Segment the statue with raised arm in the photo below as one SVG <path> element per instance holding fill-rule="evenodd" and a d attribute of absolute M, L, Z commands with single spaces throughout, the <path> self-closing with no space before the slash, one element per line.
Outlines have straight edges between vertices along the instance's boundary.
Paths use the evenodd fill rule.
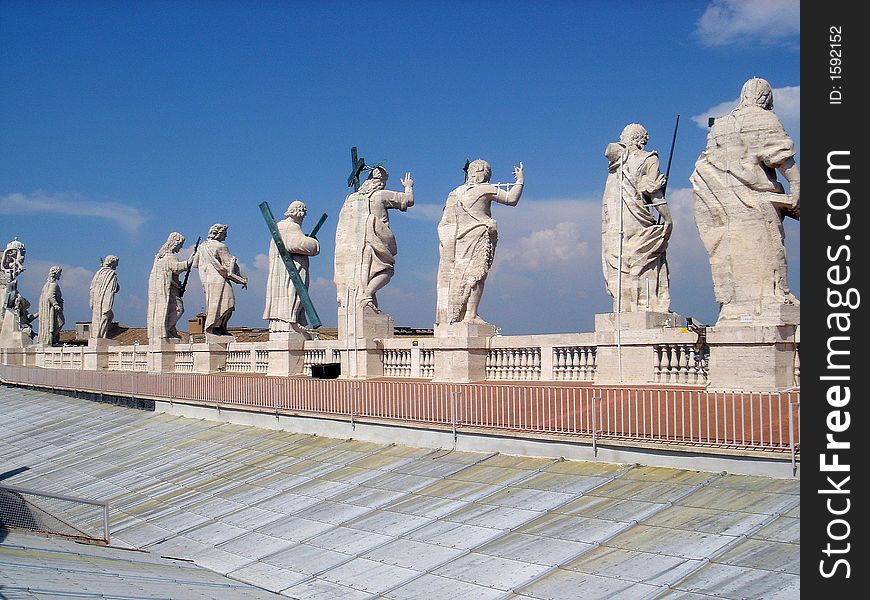
<path fill-rule="evenodd" d="M 789 322 L 799 321 L 799 302 L 789 289 L 783 225 L 784 217 L 800 218 L 800 175 L 795 159 L 795 145 L 773 111 L 773 91 L 765 79 L 752 78 L 743 85 L 739 105 L 729 115 L 715 119 L 708 135 L 706 148 L 697 160 L 691 180 L 693 186 L 695 219 L 702 240 L 709 254 L 715 296 L 720 305 L 719 323 L 726 321 L 768 321 L 775 324 L 782 321 L 785 307 L 791 306 Z M 777 178 L 778 171 L 789 184 L 789 194 Z"/>
<path fill-rule="evenodd" d="M 274 332 L 284 332 L 292 330 L 291 324 L 307 325 L 303 304 L 273 239 L 269 248 L 269 271 L 266 289 L 266 302 L 263 318 L 269 321 L 269 331 Z M 309 284 L 309 257 L 317 255 L 321 249 L 316 238 L 305 235 L 302 229 L 302 223 L 307 213 L 307 207 L 301 200 L 292 201 L 284 214 L 287 218 L 276 224 L 285 248 L 290 254 L 306 290 Z"/>
<path fill-rule="evenodd" d="M 177 254 L 186 239 L 179 232 L 172 232 L 155 256 L 148 282 L 148 302 L 147 329 L 149 342 L 154 343 L 162 341 L 177 341 L 181 338 L 177 330 L 177 324 L 184 311 L 179 274 L 189 269 L 193 263 L 194 255 L 185 260 L 178 260 Z"/>
<path fill-rule="evenodd" d="M 118 256 L 108 255 L 103 261 L 92 280 L 90 288 L 90 306 L 92 310 L 90 337 L 94 339 L 106 339 L 113 319 L 113 305 L 115 294 L 119 291 L 120 287 L 118 283 L 116 270 L 119 260 Z"/>
<path fill-rule="evenodd" d="M 351 311 L 357 307 L 369 307 L 379 313 L 376 293 L 385 286 L 393 276 L 397 246 L 395 237 L 390 228 L 388 210 L 393 209 L 405 211 L 414 204 L 413 183 L 409 171 L 401 181 L 405 192 L 396 192 L 385 189 L 389 174 L 381 165 L 371 169 L 368 179 L 363 183 L 359 190 L 348 195 L 339 214 L 336 235 L 334 280 L 337 288 L 338 306 Z"/>
<path fill-rule="evenodd" d="M 493 261 L 498 240 L 496 222 L 492 217 L 491 206 L 493 202 L 514 206 L 519 202 L 524 186 L 523 164 L 514 167 L 515 184 L 490 184 L 492 169 L 486 161 L 479 159 L 468 164 L 466 182 L 456 188 L 448 195 L 438 230 L 440 246 L 440 258 L 437 280 L 437 294 L 436 325 L 447 325 L 460 322 L 488 325 L 477 313 L 488 273 Z"/>
<path fill-rule="evenodd" d="M 31 345 L 34 336 L 31 325 L 36 316 L 29 313 L 30 302 L 19 293 L 17 285 L 17 278 L 25 269 L 24 265 L 26 253 L 25 245 L 15 237 L 5 248 L 0 259 L 0 347 L 9 348 L 21 348 Z"/>
<path fill-rule="evenodd" d="M 666 257 L 666 250 L 673 226 L 671 215 L 664 198 L 665 177 L 660 171 L 660 163 L 657 153 L 644 150 L 650 135 L 641 124 L 631 123 L 624 128 L 618 142 L 609 143 L 604 153 L 609 162 L 607 179 L 602 204 L 602 267 L 607 289 L 614 301 L 613 312 L 653 311 L 668 312 L 670 303 L 668 267 Z"/>
<path fill-rule="evenodd" d="M 37 341 L 39 346 L 59 346 L 59 335 L 62 328 L 65 323 L 62 293 L 59 283 L 62 273 L 61 267 L 55 265 L 50 268 L 46 282 L 41 291 L 37 316 L 39 320 L 38 335 Z"/>
<path fill-rule="evenodd" d="M 227 236 L 228 225 L 215 223 L 209 230 L 207 239 L 200 244 L 194 259 L 194 264 L 198 269 L 206 300 L 205 333 L 225 336 L 230 335 L 227 329 L 228 322 L 235 308 L 235 298 L 232 283 L 240 284 L 243 288 L 247 289 L 247 278 L 242 275 L 235 257 L 230 254 L 227 246 L 224 242 Z"/>

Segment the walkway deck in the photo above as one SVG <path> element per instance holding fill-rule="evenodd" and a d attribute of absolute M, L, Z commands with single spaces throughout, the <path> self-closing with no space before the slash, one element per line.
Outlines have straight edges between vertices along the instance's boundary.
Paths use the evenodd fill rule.
<path fill-rule="evenodd" d="M 218 573 L 296 598 L 356 600 L 382 598 L 394 600 L 663 598 L 687 600 L 742 598 L 789 599 L 799 596 L 799 481 L 671 469 L 419 449 L 326 438 L 157 414 L 18 388 L 0 387 L 0 471 L 30 467 L 7 480 L 10 484 L 108 501 L 112 504 L 112 540 L 163 556 L 186 558 Z"/>

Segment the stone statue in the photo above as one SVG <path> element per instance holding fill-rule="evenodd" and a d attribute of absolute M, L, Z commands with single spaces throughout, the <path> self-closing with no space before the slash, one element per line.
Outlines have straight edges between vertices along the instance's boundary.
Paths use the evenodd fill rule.
<path fill-rule="evenodd" d="M 34 336 L 31 324 L 37 316 L 29 313 L 30 302 L 18 292 L 17 281 L 18 277 L 25 269 L 24 265 L 26 253 L 25 245 L 15 237 L 6 247 L 0 260 L 0 347 L 9 348 L 20 348 L 31 345 Z"/>
<path fill-rule="evenodd" d="M 263 318 L 269 321 L 270 332 L 283 332 L 291 330 L 290 324 L 298 324 L 303 326 L 307 323 L 302 303 L 273 239 L 269 248 L 269 271 L 266 290 L 266 302 Z M 302 230 L 302 224 L 307 212 L 307 206 L 297 199 L 291 203 L 284 214 L 287 218 L 277 223 L 277 227 L 286 250 L 290 253 L 301 278 L 307 289 L 309 282 L 309 257 L 317 255 L 321 249 L 317 238 L 306 236 Z"/>
<path fill-rule="evenodd" d="M 206 300 L 205 332 L 214 335 L 230 335 L 227 329 L 228 322 L 235 308 L 235 297 L 231 283 L 241 284 L 243 289 L 247 289 L 247 278 L 241 274 L 236 258 L 230 254 L 228 248 L 224 242 L 227 236 L 228 225 L 215 223 L 209 230 L 208 237 L 199 247 L 193 263 L 198 269 Z"/>
<path fill-rule="evenodd" d="M 693 186 L 695 219 L 702 240 L 709 254 L 715 295 L 720 305 L 719 323 L 735 320 L 778 323 L 799 321 L 799 303 L 788 287 L 786 257 L 782 221 L 786 216 L 800 219 L 800 176 L 795 160 L 795 145 L 773 111 L 773 94 L 770 84 L 764 79 L 752 78 L 743 85 L 739 106 L 728 115 L 715 120 L 708 135 L 707 146 L 698 159 L 691 180 Z M 788 181 L 791 193 L 785 194 L 783 185 L 777 179 L 776 170 Z M 792 315 L 783 317 L 784 310 Z"/>
<path fill-rule="evenodd" d="M 334 280 L 337 288 L 337 299 L 340 307 L 347 309 L 366 305 L 379 313 L 376 293 L 388 283 L 393 276 L 397 246 L 395 237 L 390 228 L 388 210 L 397 209 L 404 212 L 414 204 L 413 183 L 409 171 L 401 181 L 405 192 L 395 192 L 384 189 L 388 178 L 387 170 L 380 166 L 371 170 L 368 178 L 357 191 L 348 195 L 340 212 L 336 231 L 335 268 Z"/>
<path fill-rule="evenodd" d="M 90 288 L 90 304 L 92 311 L 90 337 L 94 339 L 106 339 L 113 319 L 113 304 L 115 295 L 120 289 L 117 278 L 116 268 L 119 261 L 118 256 L 108 255 L 103 261 L 92 280 Z"/>
<path fill-rule="evenodd" d="M 181 284 L 178 274 L 191 268 L 195 256 L 193 256 L 184 261 L 177 260 L 177 253 L 181 248 L 185 240 L 184 235 L 172 231 L 155 256 L 148 283 L 148 304 L 147 327 L 149 342 L 154 343 L 163 340 L 180 340 L 176 325 L 184 311 L 183 300 L 180 294 Z"/>
<path fill-rule="evenodd" d="M 493 261 L 497 242 L 496 222 L 491 215 L 492 201 L 514 207 L 519 201 L 523 191 L 524 179 L 522 163 L 514 168 L 515 183 L 511 185 L 489 183 L 492 171 L 490 166 L 486 161 L 479 159 L 469 163 L 465 183 L 456 188 L 448 195 L 438 230 L 440 246 L 440 259 L 437 280 L 437 294 L 436 325 L 447 325 L 458 322 L 486 324 L 477 314 L 487 275 Z"/>
<path fill-rule="evenodd" d="M 59 334 L 65 322 L 63 310 L 63 301 L 61 289 L 59 283 L 62 273 L 61 267 L 55 265 L 50 268 L 47 280 L 42 289 L 39 301 L 39 310 L 37 314 L 39 320 L 38 335 L 37 341 L 39 346 L 59 346 Z"/>
<path fill-rule="evenodd" d="M 650 311 L 668 313 L 670 303 L 668 266 L 666 259 L 666 250 L 673 226 L 671 216 L 663 195 L 665 177 L 661 174 L 658 153 L 644 150 L 650 134 L 643 126 L 633 123 L 624 128 L 618 142 L 608 144 L 604 154 L 609 162 L 607 179 L 602 204 L 602 266 L 608 293 L 614 298 L 613 312 Z M 620 231 L 622 231 L 622 241 L 620 253 Z"/>

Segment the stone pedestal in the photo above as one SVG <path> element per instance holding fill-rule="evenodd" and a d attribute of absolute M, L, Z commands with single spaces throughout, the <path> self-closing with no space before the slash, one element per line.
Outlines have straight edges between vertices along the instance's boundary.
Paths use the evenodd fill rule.
<path fill-rule="evenodd" d="M 193 355 L 193 372 L 200 373 L 211 373 L 224 371 L 226 367 L 227 349 L 227 343 L 197 343 L 190 345 Z M 227 336 L 214 336 L 217 337 L 229 337 Z"/>
<path fill-rule="evenodd" d="M 267 375 L 280 376 L 286 376 L 302 374 L 304 370 L 304 342 L 311 336 L 303 332 L 294 330 L 285 332 L 271 332 L 269 336 L 268 349 L 269 359 Z"/>
<path fill-rule="evenodd" d="M 707 342 L 710 348 L 710 355 L 708 377 L 710 390 L 737 391 L 778 391 L 795 387 L 795 355 L 797 350 L 796 325 L 763 326 L 744 325 L 718 326 L 707 330 Z"/>
<path fill-rule="evenodd" d="M 152 341 L 149 346 L 148 368 L 149 372 L 174 372 L 176 367 L 176 357 L 175 353 L 178 346 L 177 340 L 162 339 L 158 341 Z M 185 345 L 181 347 L 185 349 L 189 347 Z"/>
<path fill-rule="evenodd" d="M 769 298 L 764 304 L 752 303 L 732 303 L 723 306 L 716 324 L 717 327 L 726 326 L 776 327 L 782 325 L 800 325 L 800 304 L 784 304 Z"/>
<path fill-rule="evenodd" d="M 497 334 L 495 326 L 487 323 L 455 323 L 451 324 L 436 324 L 435 329 L 437 348 L 435 355 L 435 377 L 432 381 L 453 382 L 464 382 L 481 381 L 486 379 L 486 361 L 490 338 Z"/>
<path fill-rule="evenodd" d="M 343 306 L 339 308 L 338 317 L 341 363 L 341 378 L 364 379 L 383 376 L 383 347 L 381 340 L 394 337 L 394 320 L 389 314 L 377 312 L 368 305 L 348 312 Z"/>
<path fill-rule="evenodd" d="M 108 351 L 111 347 L 119 345 L 115 340 L 100 338 L 90 338 L 87 345 L 83 351 L 83 368 L 86 370 L 100 370 L 108 368 Z"/>
<path fill-rule="evenodd" d="M 617 334 L 617 315 L 613 313 L 595 314 L 596 363 L 595 383 L 605 385 L 636 384 L 650 384 L 655 382 L 654 348 L 656 344 L 667 343 L 674 334 L 679 334 L 683 320 L 678 314 L 647 311 L 638 311 L 618 314 L 619 334 Z"/>

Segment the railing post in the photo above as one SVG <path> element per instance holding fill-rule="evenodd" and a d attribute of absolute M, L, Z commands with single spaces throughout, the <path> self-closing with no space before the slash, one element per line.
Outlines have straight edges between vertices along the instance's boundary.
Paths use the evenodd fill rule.
<path fill-rule="evenodd" d="M 107 545 L 110 544 L 110 539 L 109 516 L 109 504 L 105 503 L 103 506 L 103 520 L 104 538 Z"/>
<path fill-rule="evenodd" d="M 592 397 L 592 439 L 593 455 L 597 458 L 597 446 L 596 442 L 597 422 L 597 405 L 599 398 L 594 395 Z"/>
<path fill-rule="evenodd" d="M 789 412 L 788 416 L 789 424 L 789 440 L 791 457 L 792 473 L 794 477 L 797 471 L 796 456 L 795 434 L 794 427 L 794 406 L 799 406 L 799 403 L 793 404 L 789 399 Z"/>

